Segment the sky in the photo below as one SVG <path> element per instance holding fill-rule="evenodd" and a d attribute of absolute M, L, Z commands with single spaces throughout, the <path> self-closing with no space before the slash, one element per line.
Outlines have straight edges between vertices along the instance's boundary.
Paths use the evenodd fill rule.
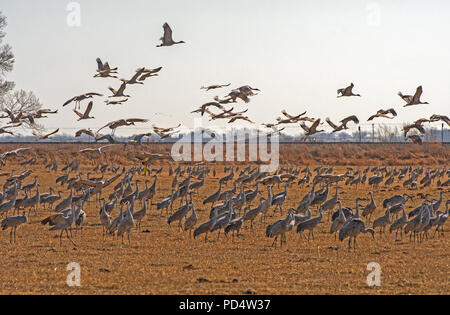
<path fill-rule="evenodd" d="M 206 92 L 199 87 L 206 85 L 231 83 L 234 88 L 248 84 L 262 91 L 247 104 L 239 103 L 235 110 L 249 109 L 247 116 L 258 124 L 275 121 L 283 109 L 294 115 L 306 111 L 308 116 L 336 121 L 356 113 L 365 129 L 367 118 L 378 110 L 394 107 L 399 115 L 395 120 L 381 120 L 377 122 L 399 124 L 435 114 L 449 115 L 450 41 L 446 40 L 450 27 L 450 2 L 442 0 L 423 1 L 409 0 L 370 1 L 360 0 L 335 1 L 329 0 L 310 1 L 294 0 L 271 1 L 265 0 L 216 1 L 212 0 L 128 0 L 80 0 L 80 27 L 74 27 L 67 24 L 69 1 L 55 0 L 30 1 L 26 0 L 0 0 L 0 9 L 8 19 L 6 42 L 12 45 L 16 60 L 14 70 L 6 79 L 16 81 L 16 88 L 35 92 L 45 107 L 60 110 L 58 115 L 39 121 L 48 129 L 62 128 L 62 134 L 88 127 L 98 128 L 113 120 L 136 117 L 150 119 L 149 123 L 138 126 L 142 129 L 124 129 L 116 131 L 119 136 L 149 130 L 153 124 L 160 126 L 174 126 L 180 123 L 191 129 L 199 115 L 190 114 L 196 107 L 212 100 L 214 96 L 224 97 L 231 88 Z M 73 96 L 88 92 L 98 92 L 109 96 L 108 85 L 118 89 L 120 82 L 115 79 L 94 79 L 97 56 L 119 70 L 120 78 L 130 78 L 138 67 L 163 67 L 159 77 L 147 79 L 144 86 L 131 86 L 125 91 L 133 97 L 122 106 L 108 107 L 103 102 L 104 98 L 94 99 L 93 120 L 78 122 L 71 105 L 62 109 L 62 104 Z M 405 108 L 397 93 L 414 94 L 418 85 L 423 85 L 422 100 L 431 104 Z M 187 44 L 158 48 L 165 21 L 171 25 L 175 41 L 183 40 Z M 347 87 L 352 81 L 355 85 L 354 92 L 361 94 L 361 98 L 337 98 L 337 89 Z M 293 132 L 300 132 L 298 125 L 292 125 Z M 205 119 L 202 126 L 213 126 Z M 220 128 L 227 122 L 218 122 Z"/>

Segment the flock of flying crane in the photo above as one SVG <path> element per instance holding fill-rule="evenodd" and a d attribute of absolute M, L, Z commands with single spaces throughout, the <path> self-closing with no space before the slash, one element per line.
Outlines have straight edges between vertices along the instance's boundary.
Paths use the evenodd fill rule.
<path fill-rule="evenodd" d="M 203 200 L 203 205 L 212 205 L 208 221 L 197 226 L 198 218 L 192 196 L 202 188 L 208 175 L 216 179 L 216 170 L 201 164 L 173 170 L 169 164 L 169 176 L 173 176 L 172 193 L 159 202 L 153 203 L 157 189 L 157 179 L 163 168 L 150 171 L 155 172 L 153 185 L 149 187 L 150 180 L 145 180 L 145 190 L 139 190 L 140 180 L 136 179 L 134 190 L 131 184 L 136 173 L 140 174 L 156 160 L 171 159 L 166 154 L 137 153 L 136 158 L 143 166 L 135 166 L 129 169 L 105 165 L 97 165 L 91 172 L 101 171 L 102 177 L 83 179 L 81 172 L 75 177 L 69 177 L 70 170 L 76 172 L 79 166 L 78 160 L 74 160 L 63 168 L 66 173 L 56 179 L 56 184 L 67 185 L 68 197 L 63 199 L 61 190 L 55 195 L 52 187 L 48 193 L 40 194 L 36 176 L 33 183 L 22 186 L 22 182 L 33 172 L 29 170 L 17 175 L 6 173 L 0 175 L 8 177 L 0 194 L 0 215 L 25 209 L 34 210 L 36 215 L 40 205 L 48 205 L 53 214 L 41 221 L 52 226 L 51 231 L 60 231 L 60 243 L 64 232 L 69 240 L 76 245 L 72 239 L 72 225 L 81 229 L 86 218 L 83 207 L 94 195 L 97 202 L 102 201 L 99 216 L 104 236 L 110 234 L 123 237 L 126 233 L 130 242 L 130 233 L 135 225 L 139 228 L 148 208 L 153 204 L 160 211 L 166 210 L 167 223 L 178 222 L 178 226 L 185 231 L 193 232 L 194 238 L 204 233 L 206 242 L 210 233 L 216 231 L 238 235 L 245 221 L 250 221 L 252 230 L 254 221 L 259 215 L 263 223 L 272 205 L 281 211 L 288 195 L 288 186 L 298 179 L 298 185 L 309 183 L 313 175 L 308 166 L 303 170 L 285 167 L 272 174 L 264 172 L 250 166 L 240 172 L 239 177 L 234 179 L 239 167 L 224 168 L 231 173 L 219 179 L 219 189 Z M 368 184 L 376 188 L 386 179 L 385 185 L 392 185 L 393 181 L 409 177 L 402 185 L 409 188 L 427 187 L 437 180 L 440 187 L 448 187 L 450 171 L 446 169 L 426 169 L 424 178 L 418 180 L 425 168 L 378 168 L 359 170 L 348 169 L 345 174 L 334 175 L 332 167 L 318 167 L 312 182 L 312 189 L 302 199 L 297 209 L 289 209 L 287 216 L 267 226 L 265 230 L 266 237 L 274 237 L 274 246 L 279 237 L 282 246 L 286 241 L 286 234 L 296 226 L 299 234 L 307 230 L 314 239 L 314 230 L 322 221 L 322 213 L 327 210 L 332 219 L 330 234 L 338 233 L 341 241 L 348 238 L 350 249 L 352 239 L 356 248 L 356 237 L 361 233 L 374 233 L 379 226 L 381 234 L 389 223 L 391 231 L 410 233 L 411 237 L 422 241 L 427 238 L 429 229 L 435 227 L 436 232 L 443 233 L 443 227 L 449 215 L 449 200 L 445 212 L 440 212 L 443 196 L 442 190 L 438 200 L 430 200 L 428 195 L 424 196 L 425 201 L 406 216 L 405 205 L 412 197 L 406 194 L 394 196 L 383 201 L 384 214 L 373 221 L 373 228 L 366 228 L 362 217 L 371 217 L 377 207 L 372 193 L 370 202 L 359 215 L 359 202 L 363 199 L 357 198 L 355 212 L 343 206 L 338 197 L 338 184 L 343 181 L 348 185 L 364 185 L 368 178 Z M 247 85 L 233 90 L 224 98 L 215 97 L 213 102 L 202 105 L 191 113 L 209 114 L 211 120 L 226 119 L 230 123 L 240 120 L 254 123 L 244 114 L 248 111 L 234 112 L 234 108 L 226 109 L 224 105 L 237 103 L 238 98 L 248 104 L 259 89 Z M 112 95 L 105 101 L 107 105 L 119 105 L 128 101 L 130 95 L 123 94 L 128 85 L 141 84 L 148 78 L 157 75 L 162 67 L 155 69 L 139 68 L 130 80 L 121 79 L 121 85 L 118 90 L 110 87 Z M 93 137 L 98 141 L 105 140 L 115 144 L 113 136 L 117 128 L 147 122 L 147 119 L 131 118 L 110 122 L 95 132 L 88 129 L 78 130 L 76 137 L 86 134 Z M 317 133 L 322 120 L 306 117 L 306 112 L 298 115 L 291 115 L 283 111 L 284 118 L 278 118 L 276 123 L 263 125 L 277 132 L 276 126 L 298 122 L 308 137 Z M 99 93 L 87 93 L 70 98 L 62 107 L 75 103 L 74 113 L 82 120 L 95 119 L 89 115 L 94 104 L 91 100 L 83 114 L 79 111 L 83 100 L 104 96 Z M 3 133 L 13 126 L 19 126 L 24 118 L 32 123 L 46 114 L 54 114 L 58 111 L 41 110 L 33 114 L 13 113 L 6 111 L 7 115 L 0 118 L 10 118 L 10 126 L 0 129 Z M 2 229 L 11 228 L 10 242 L 14 242 L 17 227 L 29 221 L 25 211 L 21 216 L 8 217 L 1 222 Z M 448 117 L 441 115 L 434 115 L 427 119 L 422 119 L 404 128 L 405 137 L 412 128 L 424 134 L 423 123 L 441 120 L 450 125 Z M 108 63 L 97 59 L 98 69 L 95 78 L 117 78 L 117 68 L 111 68 Z M 22 148 L 0 154 L 0 165 L 5 166 L 7 159 L 22 158 L 30 148 Z M 422 87 L 418 87 L 415 95 L 399 94 L 406 103 L 405 107 L 427 103 L 421 101 Z M 336 132 L 348 129 L 348 122 L 360 123 L 356 115 L 343 119 L 338 126 L 327 117 L 326 121 Z M 173 41 L 171 28 L 165 23 L 161 47 L 184 43 Z M 175 134 L 180 126 L 171 128 L 153 127 L 154 132 L 162 138 Z M 397 115 L 394 109 L 379 111 L 368 119 L 383 118 L 391 119 Z M 251 209 L 251 203 L 262 193 L 258 188 L 263 185 L 267 187 L 267 198 L 260 198 L 258 207 Z M 338 90 L 338 97 L 361 96 L 353 93 L 353 84 L 346 88 Z M 102 196 L 102 191 L 118 180 L 123 177 L 114 188 L 107 201 Z M 46 157 L 42 164 L 49 169 L 57 172 L 58 166 L 56 160 L 49 161 Z M 102 148 L 84 149 L 79 152 L 103 154 Z M 207 91 L 228 87 L 229 84 L 201 87 Z M 285 185 L 284 191 L 272 195 L 273 186 Z M 336 194 L 328 200 L 329 187 L 336 183 Z M 35 134 L 40 139 L 47 139 L 60 130 L 47 134 Z M 319 216 L 312 218 L 311 209 L 316 204 Z M 108 127 L 113 132 L 109 135 L 101 135 L 100 131 Z M 148 133 L 136 137 L 131 141 L 138 144 Z M 233 181 L 233 188 L 222 192 L 222 187 Z M 120 205 L 120 214 L 113 219 L 112 212 Z M 135 211 L 135 201 L 140 201 L 143 209 Z M 180 207 L 172 211 L 174 202 L 180 198 Z M 30 159 L 21 165 L 36 164 L 36 160 Z M 110 179 L 104 179 L 107 170 L 114 174 Z M 221 113 L 213 113 L 210 108 L 216 108 Z M 26 195 L 22 198 L 18 198 L 19 191 Z M 316 190 L 317 184 L 322 184 L 322 189 Z M 36 189 L 36 193 L 31 196 L 31 189 Z M 304 122 L 313 122 L 310 127 Z M 301 172 L 306 175 L 299 179 Z M 187 177 L 180 181 L 186 172 Z M 248 189 L 253 184 L 255 189 Z M 337 206 L 337 211 L 330 215 Z"/>
<path fill-rule="evenodd" d="M 223 100 L 216 96 L 213 101 L 202 105 L 191 113 L 200 113 L 203 117 L 206 112 L 210 117 L 210 121 L 224 119 L 231 123 L 241 120 L 254 123 L 248 116 L 244 116 L 248 109 L 242 111 L 234 112 L 234 107 L 226 109 L 224 105 L 237 103 L 238 98 L 246 103 L 250 103 L 250 97 L 258 94 L 254 93 L 261 90 L 247 85 L 232 90 Z M 121 105 L 127 102 L 131 96 L 124 93 L 129 85 L 143 85 L 147 78 L 158 76 L 163 67 L 148 69 L 143 67 L 136 70 L 135 74 L 129 80 L 120 78 L 121 84 L 117 90 L 112 87 L 108 87 L 112 94 L 105 101 L 106 105 Z M 266 123 L 261 125 L 273 130 L 269 134 L 278 133 L 284 130 L 276 127 L 287 124 L 300 123 L 300 127 L 305 131 L 304 141 L 314 134 L 326 131 L 317 129 L 323 124 L 322 120 L 305 116 L 307 112 L 297 115 L 292 115 L 283 110 L 282 113 L 285 118 L 278 117 L 276 123 Z M 107 140 L 110 144 L 116 143 L 114 136 L 117 128 L 125 126 L 133 126 L 137 123 L 147 123 L 148 119 L 136 118 L 116 120 L 107 124 L 95 132 L 90 129 L 82 129 L 75 132 L 75 137 L 79 137 L 84 134 L 93 138 L 97 141 Z M 34 124 L 36 119 L 46 118 L 45 114 L 57 114 L 59 110 L 42 109 L 32 113 L 13 113 L 6 108 L 5 115 L 0 116 L 1 119 L 10 119 L 7 125 L 0 128 L 0 134 L 6 134 L 15 135 L 9 130 L 21 126 L 23 120 L 28 120 L 30 124 Z M 426 132 L 423 126 L 424 123 L 442 121 L 450 127 L 450 120 L 447 116 L 434 114 L 429 118 L 421 118 L 413 123 L 403 127 L 404 137 L 410 139 L 415 143 L 422 143 L 422 139 L 418 134 L 408 135 L 411 130 L 416 129 L 422 136 Z M 78 121 L 96 118 L 89 115 L 93 108 L 93 101 L 89 102 L 84 112 L 80 112 L 81 102 L 98 97 L 104 96 L 102 93 L 90 92 L 72 97 L 64 103 L 63 107 L 75 102 L 74 113 L 78 116 Z M 108 62 L 103 63 L 101 59 L 97 58 L 97 71 L 93 78 L 111 78 L 118 79 L 118 68 L 111 68 Z M 359 125 L 359 119 L 355 114 L 341 120 L 339 124 L 334 123 L 328 118 L 324 119 L 332 129 L 334 133 L 349 129 L 348 125 L 349 121 Z M 403 95 L 400 91 L 398 94 L 406 103 L 404 107 L 423 104 L 428 104 L 428 102 L 422 102 L 421 97 L 423 90 L 420 85 L 414 95 Z M 163 26 L 164 34 L 161 38 L 162 43 L 156 47 L 170 46 L 185 43 L 184 41 L 177 42 L 173 40 L 171 27 L 166 22 Z M 179 126 L 172 128 L 165 128 L 153 126 L 153 132 L 163 139 L 168 138 L 179 133 Z M 376 118 L 383 118 L 392 119 L 397 116 L 395 109 L 391 108 L 386 110 L 381 109 L 367 120 L 371 121 Z M 338 90 L 338 97 L 361 97 L 361 95 L 353 93 L 354 83 L 349 86 Z M 59 132 L 58 128 L 53 132 L 42 134 L 33 131 L 33 135 L 40 140 L 48 139 Z M 134 136 L 129 142 L 141 144 L 143 137 L 149 137 L 153 133 L 146 133 Z M 208 91 L 228 87 L 232 84 L 225 85 L 213 85 L 200 88 Z M 99 132 L 106 128 L 111 129 L 111 134 L 103 135 Z M 210 108 L 215 108 L 220 113 L 213 113 Z M 309 127 L 305 122 L 312 123 Z"/>

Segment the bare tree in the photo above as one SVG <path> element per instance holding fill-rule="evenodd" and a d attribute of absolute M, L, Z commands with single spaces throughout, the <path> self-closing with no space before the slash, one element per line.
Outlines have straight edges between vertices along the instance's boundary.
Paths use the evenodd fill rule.
<path fill-rule="evenodd" d="M 3 40 L 6 35 L 5 30 L 7 23 L 6 18 L 0 10 L 0 97 L 4 95 L 14 88 L 14 83 L 10 82 L 5 79 L 5 74 L 13 70 L 14 61 L 14 56 L 11 46 L 7 44 L 3 44 Z"/>
<path fill-rule="evenodd" d="M 23 117 L 34 114 L 43 107 L 39 100 L 33 92 L 27 92 L 23 90 L 19 91 L 9 92 L 1 97 L 0 98 L 0 110 L 3 111 L 6 109 L 10 111 L 15 115 L 21 112 Z M 45 129 L 40 125 L 27 119 L 21 121 L 25 127 L 31 128 L 36 130 L 40 130 Z"/>

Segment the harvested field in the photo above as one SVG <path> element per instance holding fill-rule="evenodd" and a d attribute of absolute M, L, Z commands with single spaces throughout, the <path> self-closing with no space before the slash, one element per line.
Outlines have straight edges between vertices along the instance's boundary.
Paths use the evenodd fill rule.
<path fill-rule="evenodd" d="M 303 196 L 312 189 L 312 181 L 301 186 L 296 185 L 301 173 L 288 190 L 282 213 L 271 208 L 265 225 L 258 216 L 252 231 L 246 221 L 239 237 L 226 239 L 223 233 L 217 241 L 217 231 L 210 235 L 206 243 L 203 234 L 194 240 L 177 228 L 177 224 L 167 225 L 167 215 L 152 206 L 143 221 L 141 231 L 131 230 L 131 245 L 108 236 L 103 239 L 99 216 L 101 204 L 96 202 L 94 196 L 82 206 L 87 215 L 84 231 L 73 231 L 74 247 L 64 235 L 63 246 L 59 244 L 59 232 L 51 231 L 39 222 L 51 213 L 40 206 L 36 216 L 33 211 L 29 217 L 30 222 L 17 229 L 17 244 L 9 244 L 9 230 L 0 232 L 0 263 L 3 267 L 0 273 L 0 293 L 46 294 L 244 294 L 249 290 L 262 294 L 448 294 L 450 290 L 449 256 L 450 252 L 449 223 L 444 226 L 444 235 L 434 234 L 434 228 L 423 242 L 411 242 L 405 234 L 402 241 L 395 241 L 395 234 L 390 234 L 388 227 L 385 236 L 376 229 L 374 240 L 369 233 L 358 237 L 357 249 L 347 250 L 347 240 L 339 243 L 329 232 L 331 223 L 327 212 L 314 232 L 315 240 L 301 239 L 294 229 L 287 233 L 287 244 L 281 248 L 278 240 L 276 248 L 272 246 L 273 239 L 265 237 L 266 225 L 286 217 L 288 208 L 296 208 Z M 450 160 L 450 148 L 439 145 L 337 145 L 282 145 L 280 149 L 281 166 L 292 166 L 302 169 L 308 164 L 312 173 L 316 166 L 334 166 L 333 174 L 344 174 L 348 166 L 361 170 L 376 166 L 399 169 L 403 166 L 424 169 L 423 178 L 427 170 L 448 168 Z M 77 152 L 86 145 L 31 145 L 26 158 L 37 157 L 36 165 L 20 166 L 24 159 L 8 158 L 0 172 L 18 174 L 27 169 L 34 171 L 23 183 L 29 185 L 37 175 L 40 192 L 47 192 L 50 186 L 68 196 L 67 186 L 55 185 L 55 179 L 63 174 L 64 163 L 76 158 L 80 163 L 78 171 L 69 173 L 71 178 L 81 173 L 84 179 L 89 171 L 94 178 L 102 175 L 92 169 L 99 163 L 129 168 L 138 165 L 133 157 L 136 149 L 129 145 L 124 151 L 121 145 L 107 150 L 105 156 L 89 158 L 80 156 Z M 394 195 L 408 193 L 414 197 L 405 204 L 407 213 L 424 201 L 419 194 L 429 193 L 432 199 L 439 199 L 440 191 L 445 193 L 439 210 L 445 211 L 449 187 L 438 187 L 435 179 L 429 187 L 414 189 L 404 188 L 397 178 L 391 186 L 370 187 L 366 185 L 352 186 L 339 183 L 339 198 L 344 206 L 355 210 L 355 198 L 369 198 L 368 192 L 373 191 L 377 208 L 373 218 L 383 215 L 382 200 Z M 206 175 L 205 185 L 192 197 L 199 217 L 198 225 L 209 219 L 210 205 L 203 205 L 203 200 L 218 189 L 220 178 L 226 175 L 223 163 L 206 164 L 217 169 L 217 175 Z M 154 168 L 164 167 L 158 178 L 156 195 L 152 202 L 157 203 L 170 194 L 173 177 L 168 174 L 168 162 L 155 162 Z M 367 264 L 375 262 L 381 266 L 381 286 L 372 288 L 366 284 Z M 81 287 L 67 287 L 66 280 L 69 273 L 66 268 L 71 261 L 81 265 Z M 44 157 L 57 160 L 60 166 L 57 172 L 44 169 Z M 151 146 L 151 152 L 170 152 L 168 145 Z M 142 190 L 146 179 L 153 183 L 153 177 L 136 174 L 133 181 L 140 178 Z M 118 181 L 103 191 L 102 197 L 107 198 Z M 225 163 L 241 167 L 235 178 L 249 163 Z M 274 193 L 283 192 L 284 186 L 273 185 Z M 19 147 L 11 145 L 4 145 L 2 153 Z M 267 188 L 261 185 L 261 197 L 267 197 Z M 311 206 L 312 216 L 317 216 L 317 206 Z M 116 207 L 111 217 L 118 216 L 121 207 Z M 334 194 L 335 186 L 331 185 L 328 199 Z M 105 179 L 115 176 L 109 171 L 105 171 Z M 223 189 L 232 189 L 234 184 L 230 181 Z M 251 205 L 255 208 L 259 200 L 258 196 Z M 361 201 L 361 209 L 370 201 Z M 0 182 L 4 183 L 8 176 L 2 176 Z M 136 202 L 136 211 L 141 209 L 140 203 Z M 179 204 L 178 199 L 173 207 L 175 211 Z M 447 174 L 440 181 L 449 180 Z M 178 180 L 187 178 L 187 173 Z M 254 189 L 253 182 L 248 188 Z M 174 170 L 178 164 L 172 163 Z"/>

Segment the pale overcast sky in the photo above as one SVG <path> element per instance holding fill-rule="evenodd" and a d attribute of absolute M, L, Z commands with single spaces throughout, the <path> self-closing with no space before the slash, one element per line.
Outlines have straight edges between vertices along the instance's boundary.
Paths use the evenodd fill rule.
<path fill-rule="evenodd" d="M 257 123 L 273 122 L 283 109 L 293 113 L 308 111 L 308 116 L 338 120 L 355 113 L 363 122 L 379 109 L 394 107 L 400 116 L 389 123 L 409 122 L 433 114 L 449 114 L 450 84 L 450 43 L 448 36 L 450 29 L 450 1 L 400 1 L 402 0 L 370 1 L 359 0 L 337 1 L 328 0 L 314 1 L 285 0 L 279 1 L 245 0 L 233 1 L 195 0 L 149 1 L 81 0 L 81 27 L 68 27 L 67 22 L 69 1 L 55 0 L 0 0 L 0 8 L 8 20 L 6 42 L 12 45 L 16 58 L 15 69 L 7 78 L 16 82 L 17 88 L 34 91 L 46 108 L 59 109 L 59 115 L 40 121 L 50 129 L 58 127 L 71 128 L 100 127 L 112 120 L 135 117 L 148 118 L 151 123 L 141 126 L 182 124 L 193 128 L 195 115 L 189 114 L 195 107 L 211 100 L 216 95 L 223 97 L 230 89 L 207 92 L 199 89 L 202 85 L 231 83 L 233 87 L 249 84 L 263 91 L 248 104 L 240 103 L 236 109 L 249 108 L 248 116 Z M 120 82 L 114 79 L 94 79 L 97 56 L 119 68 L 120 77 L 129 78 L 138 67 L 164 67 L 159 77 L 148 79 L 144 86 L 131 86 L 125 91 L 133 97 L 123 106 L 106 107 L 101 98 L 96 100 L 92 114 L 97 120 L 78 123 L 71 107 L 61 108 L 66 100 L 76 95 L 93 91 L 109 95 L 108 85 L 118 88 Z M 397 93 L 413 94 L 420 84 L 424 89 L 422 100 L 431 104 L 405 108 Z M 184 40 L 186 44 L 156 49 L 163 31 L 162 24 L 167 21 L 173 29 L 174 41 Z M 351 83 L 355 83 L 355 92 L 362 94 L 362 98 L 337 99 L 336 90 Z M 117 131 L 118 136 L 127 133 L 126 129 Z"/>

